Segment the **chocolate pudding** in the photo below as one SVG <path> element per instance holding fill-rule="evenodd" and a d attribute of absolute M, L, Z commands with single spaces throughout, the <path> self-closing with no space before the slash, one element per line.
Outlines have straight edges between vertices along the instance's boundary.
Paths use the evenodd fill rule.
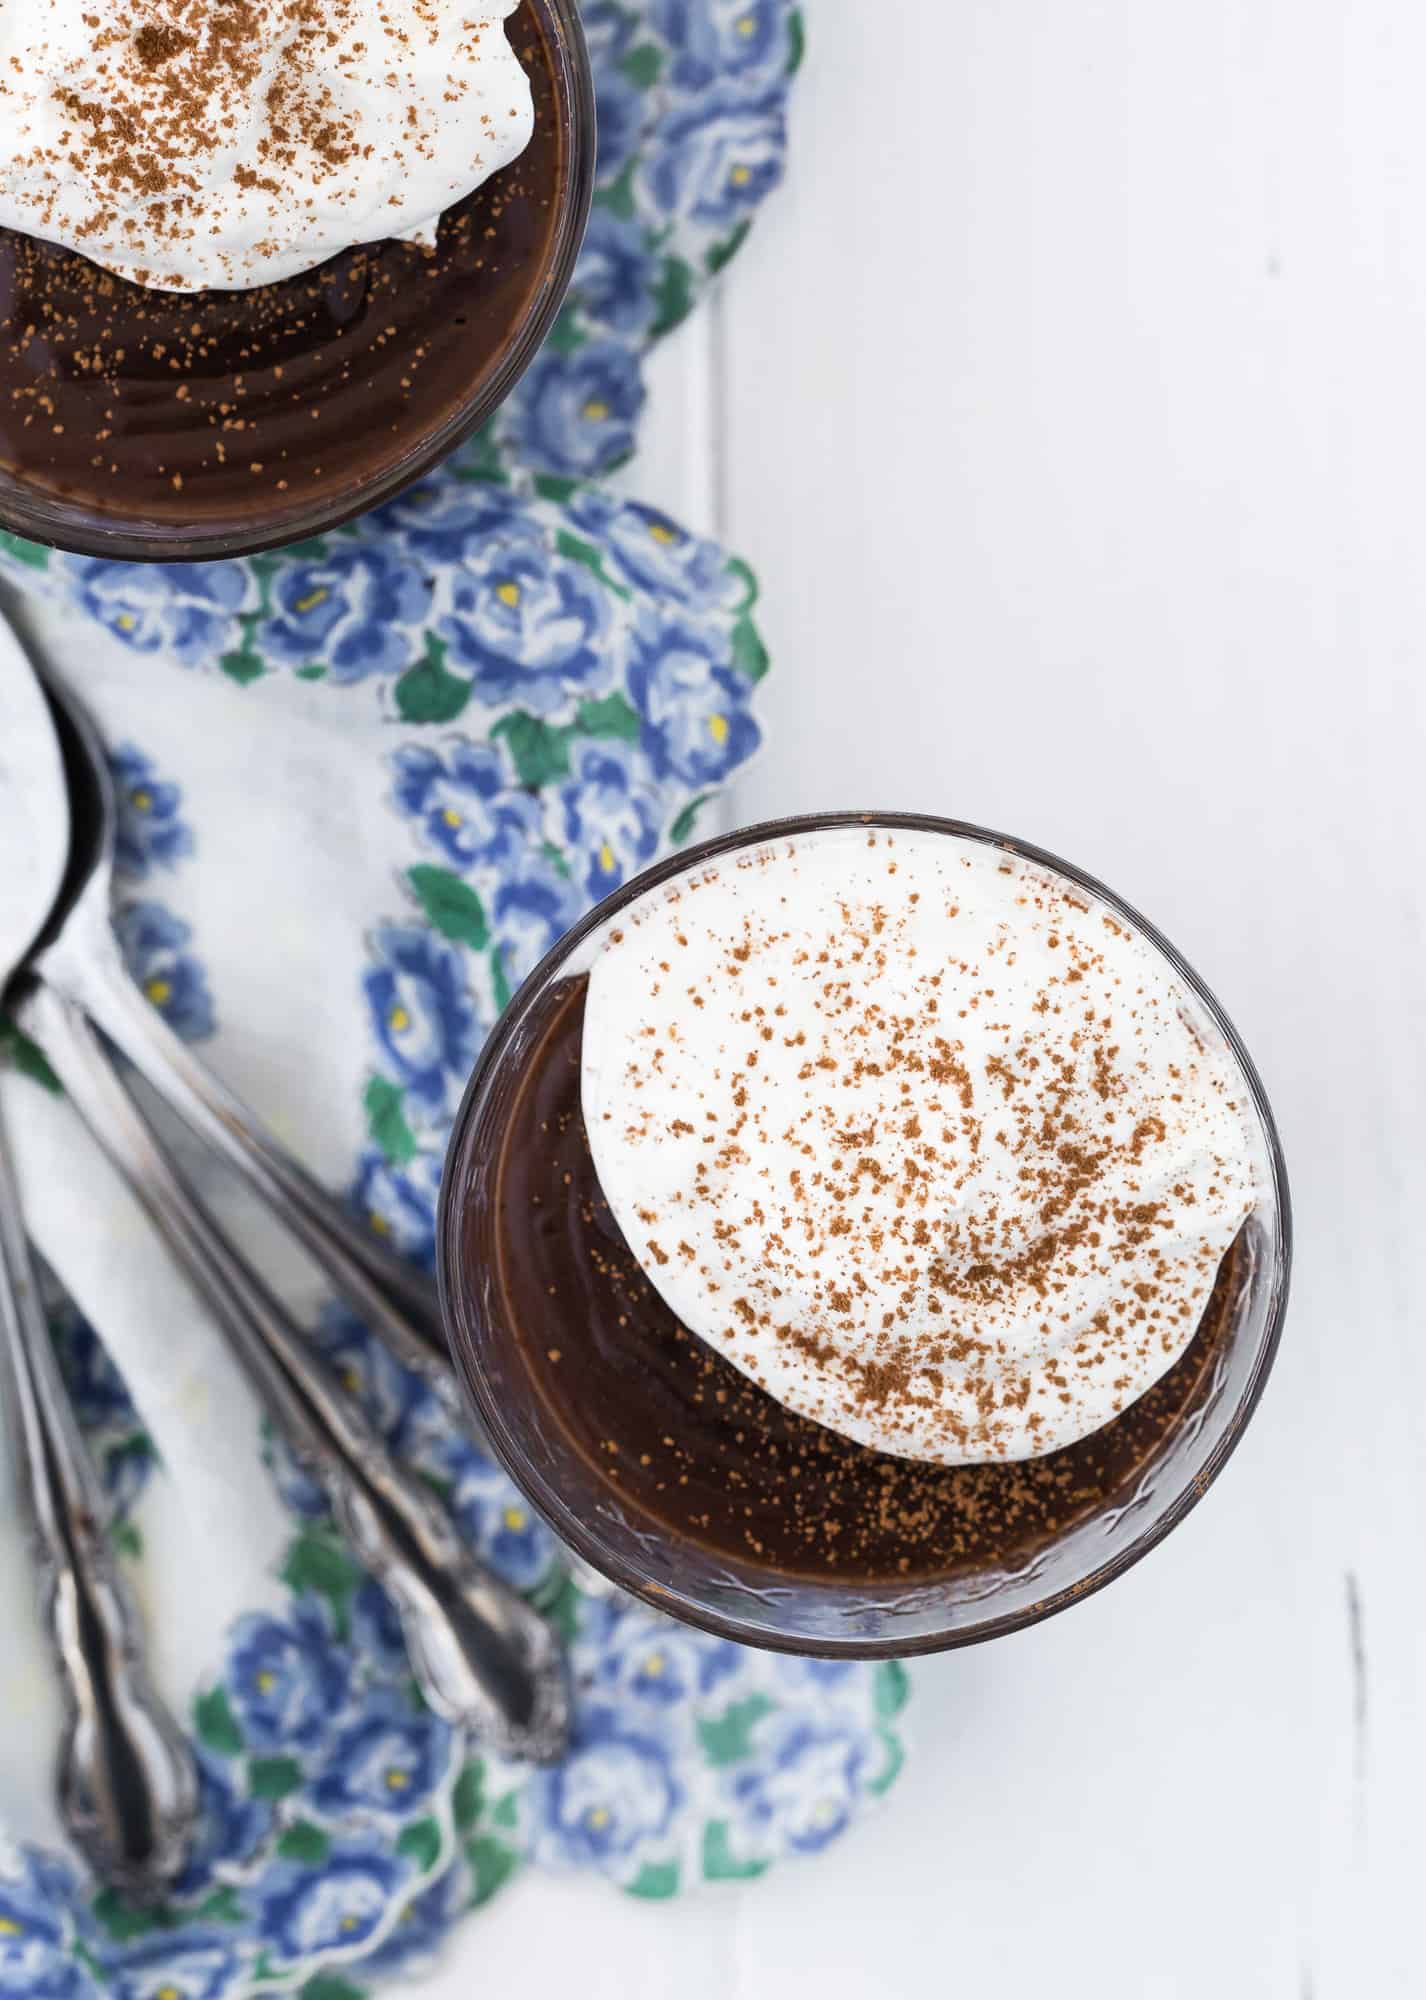
<path fill-rule="evenodd" d="M 1234 1315 L 1241 1244 L 1227 1252 L 1197 1333 L 1181 1357 L 1146 1395 L 1091 1436 L 1056 1453 L 1016 1462 L 939 1467 L 871 1450 L 786 1408 L 681 1324 L 649 1281 L 614 1220 L 594 1168 L 581 1105 L 581 1060 L 587 981 L 579 977 L 554 987 L 541 1004 L 541 1023 L 505 1126 L 496 1175 L 496 1306 L 512 1329 L 532 1397 L 625 1507 L 651 1517 L 661 1532 L 781 1574 L 858 1582 L 938 1580 L 977 1570 L 1016 1570 L 1083 1520 L 1130 1499 L 1164 1445 L 1203 1399 Z M 489 1233 L 475 1214 L 467 1218 L 467 1252 L 474 1262 L 486 1257 Z"/>
<path fill-rule="evenodd" d="M 441 217 L 435 250 L 390 240 L 343 252 L 312 271 L 247 290 L 165 291 L 133 283 L 36 237 L 0 229 L 0 495 L 7 473 L 24 493 L 68 503 L 101 528 L 135 523 L 180 535 L 226 534 L 244 548 L 279 541 L 326 503 L 340 519 L 420 470 L 455 422 L 508 360 L 513 341 L 550 285 L 570 164 L 564 79 L 540 3 L 523 0 L 507 31 L 534 93 L 534 136 L 519 157 Z"/>

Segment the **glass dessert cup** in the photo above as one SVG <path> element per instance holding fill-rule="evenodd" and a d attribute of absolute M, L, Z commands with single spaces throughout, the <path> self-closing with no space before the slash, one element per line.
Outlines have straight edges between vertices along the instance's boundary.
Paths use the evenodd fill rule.
<path fill-rule="evenodd" d="M 375 351 L 387 404 L 379 419 L 359 390 L 348 409 L 302 436 L 291 433 L 290 479 L 265 479 L 249 494 L 204 495 L 202 473 L 174 482 L 174 490 L 147 494 L 119 470 L 107 492 L 101 478 L 50 477 L 8 453 L 0 421 L 0 529 L 77 554 L 132 561 L 187 562 L 246 555 L 315 537 L 381 504 L 434 467 L 486 423 L 515 387 L 549 334 L 569 288 L 589 212 L 595 168 L 596 122 L 593 82 L 577 0 L 526 0 L 527 16 L 538 29 L 544 52 L 537 103 L 547 94 L 558 162 L 538 253 L 509 269 L 522 275 L 509 320 L 492 339 L 476 336 L 451 285 L 432 287 L 429 301 L 418 303 L 426 271 L 421 252 L 405 246 L 371 246 L 374 259 L 388 250 L 406 259 L 365 296 L 347 273 L 351 252 L 288 285 L 307 286 L 328 332 L 314 338 L 315 357 L 328 374 L 339 371 L 360 310 L 378 333 L 388 298 L 400 297 L 400 340 L 368 342 L 360 366 L 364 376 Z M 271 378 L 296 380 L 314 352 L 305 348 L 294 367 L 238 360 L 226 370 L 216 361 L 193 384 L 205 407 L 226 409 L 225 386 L 246 373 L 246 391 L 267 394 L 271 408 L 263 421 L 277 421 L 281 393 Z M 156 463 L 174 438 L 155 426 L 163 377 L 157 369 L 136 383 L 121 411 L 134 426 L 130 447 Z M 244 355 L 242 300 L 252 299 L 255 324 L 265 309 L 266 292 L 190 295 L 191 302 L 220 301 L 214 325 L 196 345 Z M 66 271 L 60 304 L 112 296 L 118 281 L 74 258 L 80 279 Z M 414 351 L 439 382 L 394 415 L 388 385 L 398 383 Z M 179 323 L 182 296 L 122 287 L 142 320 L 148 300 Z M 93 441 L 112 411 L 84 407 L 76 430 Z M 223 463 L 245 468 L 253 447 L 229 436 Z M 309 484 L 313 463 L 325 453 L 340 462 L 319 485 Z M 40 343 L 36 382 L 56 381 L 56 364 Z M 16 275 L 0 265 L 0 329 Z M 306 300 L 290 311 L 298 328 L 314 322 Z M 518 160 L 486 187 L 520 171 Z M 472 309 L 476 325 L 484 318 L 478 299 Z"/>
<path fill-rule="evenodd" d="M 1001 1635 L 1046 1618 L 1106 1584 L 1143 1556 L 1188 1514 L 1226 1463 L 1258 1401 L 1276 1352 L 1288 1293 L 1292 1230 L 1285 1163 L 1261 1082 L 1234 1029 L 1206 987 L 1155 929 L 1102 885 L 1044 851 L 976 827 L 916 815 L 839 814 L 773 822 L 714 839 L 646 872 L 608 899 L 562 940 L 517 993 L 483 1052 L 458 1114 L 444 1177 L 437 1234 L 443 1315 L 455 1360 L 495 1452 L 514 1481 L 566 1545 L 603 1576 L 662 1611 L 714 1634 L 759 1647 L 825 1657 L 880 1658 L 940 1651 Z M 623 1495 L 595 1469 L 544 1407 L 497 1283 L 497 1180 L 506 1125 L 555 994 L 588 967 L 599 934 L 650 889 L 700 864 L 775 839 L 858 827 L 959 836 L 1055 871 L 1108 916 L 1124 921 L 1156 950 L 1232 1054 L 1249 1117 L 1263 1192 L 1236 1245 L 1224 1327 L 1190 1402 L 1133 1478 L 1086 1517 L 1013 1563 L 897 1579 L 793 1574 L 704 1546 Z"/>

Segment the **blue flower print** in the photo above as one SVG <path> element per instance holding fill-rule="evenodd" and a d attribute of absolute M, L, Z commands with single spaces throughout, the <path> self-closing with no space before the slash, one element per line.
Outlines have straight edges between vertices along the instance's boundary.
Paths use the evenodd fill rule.
<path fill-rule="evenodd" d="M 537 798 L 513 785 L 498 746 L 456 740 L 440 750 L 421 745 L 408 745 L 394 753 L 392 761 L 396 774 L 395 798 L 400 809 L 419 824 L 426 839 L 459 871 L 475 866 L 504 868 L 538 838 L 543 818 Z"/>
<path fill-rule="evenodd" d="M 818 1724 L 793 1710 L 772 1718 L 771 1733 L 755 1765 L 738 1772 L 732 1783 L 733 1795 L 748 1827 L 769 1844 L 805 1853 L 819 1851 L 844 1831 L 868 1788 L 869 1739 L 866 1730 L 835 1723 Z"/>
<path fill-rule="evenodd" d="M 31 1849 L 7 1853 L 0 1868 L 0 1993 L 32 2000 L 95 2000 L 97 1990 L 79 1959 L 73 1955 L 68 1916 L 77 1896 L 77 1883 L 66 1865 Z"/>
<path fill-rule="evenodd" d="M 293 1865 L 273 1870 L 260 1910 L 261 1935 L 274 1953 L 287 1961 L 304 1961 L 321 1952 L 340 1948 L 344 1954 L 354 1953 L 385 1925 L 400 1896 L 407 1869 L 387 1848 L 374 1842 L 363 1846 L 349 1843 L 332 1847 L 322 1860 L 307 1866 Z"/>
<path fill-rule="evenodd" d="M 560 790 L 565 836 L 578 855 L 589 900 L 599 901 L 652 858 L 658 845 L 661 815 L 657 791 L 640 782 L 644 766 L 635 748 L 620 740 L 585 740 L 573 750 L 571 779 Z"/>
<path fill-rule="evenodd" d="M 451 1929 L 469 1907 L 472 1887 L 469 1874 L 463 1862 L 457 1862 L 403 1908 L 396 1924 L 381 1943 L 361 1960 L 362 1981 L 377 1983 L 399 1975 L 408 1975 L 420 1969 L 442 1945 Z"/>
<path fill-rule="evenodd" d="M 468 483 L 444 476 L 414 486 L 376 511 L 363 524 L 363 535 L 384 535 L 433 567 L 454 564 L 476 554 L 497 535 L 544 541 L 544 528 L 513 492 L 493 484 Z"/>
<path fill-rule="evenodd" d="M 639 1609 L 621 1605 L 609 1628 L 595 1643 L 589 1671 L 602 1696 L 621 1705 L 636 1704 L 657 1710 L 675 1710 L 710 1693 L 742 1667 L 745 1657 L 736 1645 L 689 1631 Z M 586 1649 L 582 1644 L 578 1651 L 583 1662 Z"/>
<path fill-rule="evenodd" d="M 141 1430 L 106 1441 L 91 1437 L 90 1444 L 98 1459 L 105 1491 L 115 1520 L 124 1520 L 130 1516 L 149 1483 L 156 1461 L 156 1452 L 151 1438 Z"/>
<path fill-rule="evenodd" d="M 402 1625 L 394 1602 L 373 1578 L 367 1577 L 355 1592 L 350 1609 L 351 1633 L 353 1650 L 369 1667 L 386 1674 L 398 1674 L 405 1670 L 407 1657 Z"/>
<path fill-rule="evenodd" d="M 68 1302 L 52 1317 L 51 1332 L 68 1393 L 81 1427 L 87 1432 L 138 1423 L 137 1413 L 123 1379 L 89 1321 Z"/>
<path fill-rule="evenodd" d="M 671 218 L 685 217 L 712 228 L 732 228 L 747 219 L 783 178 L 787 140 L 785 94 L 778 89 L 751 100 L 725 84 L 695 100 L 665 122 L 644 170 L 650 193 L 660 210 Z"/>
<path fill-rule="evenodd" d="M 93 558 L 66 558 L 64 564 L 80 607 L 127 645 L 140 653 L 166 653 L 187 667 L 214 662 L 239 642 L 238 615 L 248 601 L 249 585 L 246 569 L 235 561 L 195 565 L 134 565 Z"/>
<path fill-rule="evenodd" d="M 680 90 L 700 93 L 727 76 L 747 86 L 762 87 L 786 70 L 790 54 L 787 0 L 653 0 L 651 21 L 675 51 L 669 75 Z"/>
<path fill-rule="evenodd" d="M 491 930 L 512 992 L 572 925 L 584 907 L 577 886 L 552 861 L 540 854 L 530 857 L 514 875 L 502 881 L 496 890 L 491 911 Z"/>
<path fill-rule="evenodd" d="M 391 1069 L 413 1099 L 433 1113 L 442 1110 L 450 1087 L 463 1085 L 476 1057 L 481 1037 L 460 952 L 423 927 L 391 926 L 377 930 L 372 942 L 379 964 L 365 975 L 364 986 L 374 1031 Z"/>
<path fill-rule="evenodd" d="M 300 1462 L 282 1437 L 273 1431 L 270 1425 L 264 1424 L 261 1445 L 262 1462 L 271 1476 L 281 1503 L 293 1514 L 305 1521 L 322 1521 L 330 1515 L 330 1507 L 323 1489 L 311 1472 Z"/>
<path fill-rule="evenodd" d="M 342 1650 L 335 1646 L 319 1614 L 300 1603 L 289 1621 L 265 1614 L 250 1614 L 237 1624 L 226 1670 L 226 1687 L 247 1746 L 266 1752 L 311 1748 L 327 1737 L 349 1688 L 350 1661 Z"/>
<path fill-rule="evenodd" d="M 208 1886 L 220 1864 L 249 1861 L 270 1833 L 276 1816 L 272 1802 L 247 1797 L 236 1791 L 218 1761 L 200 1749 L 197 1754 L 199 1817 L 196 1835 L 183 1871 L 173 1887 L 178 1896 L 197 1896 Z"/>
<path fill-rule="evenodd" d="M 622 217 L 607 208 L 596 207 L 592 213 L 571 291 L 571 301 L 596 318 L 624 334 L 643 334 L 654 318 L 658 263 L 650 250 L 642 224 L 635 218 Z"/>
<path fill-rule="evenodd" d="M 113 2000 L 218 2000 L 241 1985 L 239 1958 L 230 1941 L 213 1930 L 186 1931 L 177 1938 L 160 1934 L 132 1945 L 109 1961 Z"/>
<path fill-rule="evenodd" d="M 559 1556 L 559 1545 L 547 1527 L 491 1458 L 441 1418 L 438 1405 L 432 1413 L 431 1437 L 421 1460 L 442 1482 L 450 1512 L 467 1540 L 512 1586 L 530 1592 L 546 1579 Z"/>
<path fill-rule="evenodd" d="M 491 544 L 478 559 L 450 579 L 450 612 L 440 623 L 454 663 L 471 671 L 474 692 L 491 706 L 518 699 L 524 707 L 549 714 L 565 705 L 572 690 L 584 696 L 599 693 L 612 681 L 614 667 L 606 641 L 611 622 L 608 592 L 584 566 L 523 539 L 504 538 Z"/>
<path fill-rule="evenodd" d="M 601 487 L 589 487 L 572 499 L 569 511 L 576 525 L 591 535 L 612 558 L 615 566 L 640 590 L 675 603 L 723 609 L 739 603 L 747 583 L 729 563 L 726 553 L 715 543 L 693 535 L 656 509 L 621 500 Z"/>
<path fill-rule="evenodd" d="M 443 1156 L 435 1151 L 420 1150 L 413 1161 L 403 1166 L 390 1163 L 377 1148 L 364 1151 L 352 1195 L 352 1204 L 363 1221 L 403 1256 L 429 1270 L 434 1264 L 436 1207 Z"/>
<path fill-rule="evenodd" d="M 762 735 L 751 711 L 751 685 L 732 665 L 727 639 L 708 626 L 677 616 L 666 621 L 647 614 L 636 630 L 628 678 L 629 689 L 644 726 L 642 740 L 656 776 L 695 786 L 720 783 L 758 747 Z"/>
<path fill-rule="evenodd" d="M 422 568 L 384 544 L 364 540 L 346 543 L 321 559 L 282 565 L 274 581 L 275 609 L 256 634 L 259 650 L 295 668 L 315 663 L 324 664 L 331 679 L 343 685 L 375 675 L 395 675 L 412 663 L 419 651 L 420 633 L 430 602 L 430 587 Z"/>
<path fill-rule="evenodd" d="M 515 447 L 532 468 L 562 477 L 585 478 L 609 472 L 631 455 L 646 393 L 638 356 L 627 344 L 613 337 L 593 340 L 566 354 L 547 348 L 531 368 L 521 392 L 515 423 Z"/>
<path fill-rule="evenodd" d="M 386 1346 L 372 1337 L 363 1322 L 343 1304 L 331 1302 L 323 1309 L 313 1342 L 341 1383 L 394 1450 L 402 1449 L 402 1432 L 415 1406 L 433 1398 L 424 1383 L 394 1357 Z"/>
<path fill-rule="evenodd" d="M 171 867 L 194 851 L 192 831 L 180 817 L 181 791 L 176 784 L 159 779 L 150 760 L 138 748 L 125 744 L 110 753 L 109 762 L 116 793 L 117 811 L 115 858 L 119 871 L 134 881 L 146 877 L 155 866 Z"/>
<path fill-rule="evenodd" d="M 646 94 L 623 73 L 621 64 L 633 46 L 637 17 L 615 0 L 593 0 L 582 9 L 582 22 L 597 83 L 598 181 L 605 187 L 619 178 L 641 137 L 647 109 Z"/>
<path fill-rule="evenodd" d="M 129 974 L 172 1029 L 185 1041 L 195 1042 L 213 1035 L 215 1025 L 213 1005 L 202 964 L 185 949 L 192 939 L 191 927 L 156 902 L 144 901 L 126 905 L 116 912 L 114 925 Z"/>
<path fill-rule="evenodd" d="M 579 1715 L 573 1748 L 563 1764 L 534 1774 L 529 1792 L 536 1858 L 550 1865 L 589 1865 L 611 1872 L 626 1864 L 644 1844 L 659 1841 L 668 1831 L 684 1796 L 668 1746 L 652 1731 L 612 1706 L 586 1706 Z"/>
<path fill-rule="evenodd" d="M 417 1712 L 392 1700 L 377 1703 L 334 1739 L 325 1767 L 310 1793 L 317 1810 L 334 1817 L 359 1810 L 403 1817 L 427 1801 L 448 1766 L 452 1750 L 452 1728 L 429 1711 Z"/>

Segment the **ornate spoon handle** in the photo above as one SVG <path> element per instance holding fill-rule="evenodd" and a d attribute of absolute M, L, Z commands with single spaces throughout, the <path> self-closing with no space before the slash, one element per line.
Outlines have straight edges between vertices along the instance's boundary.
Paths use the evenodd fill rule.
<path fill-rule="evenodd" d="M 141 1899 L 156 1896 L 181 1872 L 190 1849 L 197 1811 L 196 1777 L 189 1744 L 152 1687 L 145 1661 L 142 1623 L 108 1540 L 108 1508 L 67 1396 L 38 1299 L 12 1167 L 0 1132 L 0 1344 L 21 1504 L 29 1529 L 43 1612 L 63 1685 L 65 1716 L 58 1760 L 57 1794 L 62 1824 L 101 1879 Z"/>
<path fill-rule="evenodd" d="M 83 1012 L 54 988 L 37 984 L 21 1000 L 15 1017 L 42 1049 L 99 1144 L 130 1186 L 179 1265 L 226 1335 L 276 1430 L 328 1500 L 360 1559 L 389 1591 L 400 1613 L 414 1669 L 431 1707 L 449 1720 L 467 1722 L 510 1755 L 545 1761 L 561 1754 L 568 1736 L 568 1695 L 560 1652 L 550 1628 L 508 1585 L 473 1556 L 432 1492 L 393 1460 L 380 1436 L 179 1175 L 125 1089 Z"/>

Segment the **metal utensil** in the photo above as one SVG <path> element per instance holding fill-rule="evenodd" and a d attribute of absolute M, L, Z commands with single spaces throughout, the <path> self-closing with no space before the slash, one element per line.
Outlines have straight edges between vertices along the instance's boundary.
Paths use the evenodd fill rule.
<path fill-rule="evenodd" d="M 117 806 L 103 744 L 83 707 L 57 676 L 43 674 L 63 755 L 73 818 L 72 862 L 66 885 L 28 970 L 78 1004 L 185 1123 L 228 1161 L 276 1219 L 293 1235 L 362 1320 L 402 1362 L 425 1379 L 462 1421 L 469 1422 L 448 1356 L 433 1284 L 353 1220 L 170 1029 L 128 977 L 114 932 L 111 913 Z"/>
<path fill-rule="evenodd" d="M 177 1262 L 230 1341 L 272 1423 L 309 1476 L 318 1483 L 360 1560 L 389 1592 L 399 1611 L 414 1671 L 430 1706 L 449 1720 L 467 1722 L 508 1755 L 548 1762 L 562 1753 L 568 1736 L 568 1694 L 561 1653 L 550 1627 L 512 1588 L 473 1557 L 433 1492 L 392 1458 L 384 1441 L 180 1176 L 126 1088 L 81 1009 L 56 988 L 30 983 L 17 1001 L 16 1018 L 42 1049 L 97 1141 L 130 1186 Z"/>
<path fill-rule="evenodd" d="M 68 1399 L 41 1308 L 12 1167 L 0 1132 L 0 1349 L 21 1506 L 33 1552 L 42 1612 L 62 1680 L 65 1716 L 57 1764 L 57 1803 L 66 1832 L 103 1880 L 140 1897 L 156 1895 L 180 1873 L 190 1849 L 197 1810 L 196 1777 L 188 1742 L 152 1687 L 143 1656 L 143 1626 L 110 1547 L 108 1507 Z M 48 710 L 29 666 L 6 630 L 0 628 L 0 992 L 38 932 L 64 873 L 69 838 L 62 769 Z"/>

